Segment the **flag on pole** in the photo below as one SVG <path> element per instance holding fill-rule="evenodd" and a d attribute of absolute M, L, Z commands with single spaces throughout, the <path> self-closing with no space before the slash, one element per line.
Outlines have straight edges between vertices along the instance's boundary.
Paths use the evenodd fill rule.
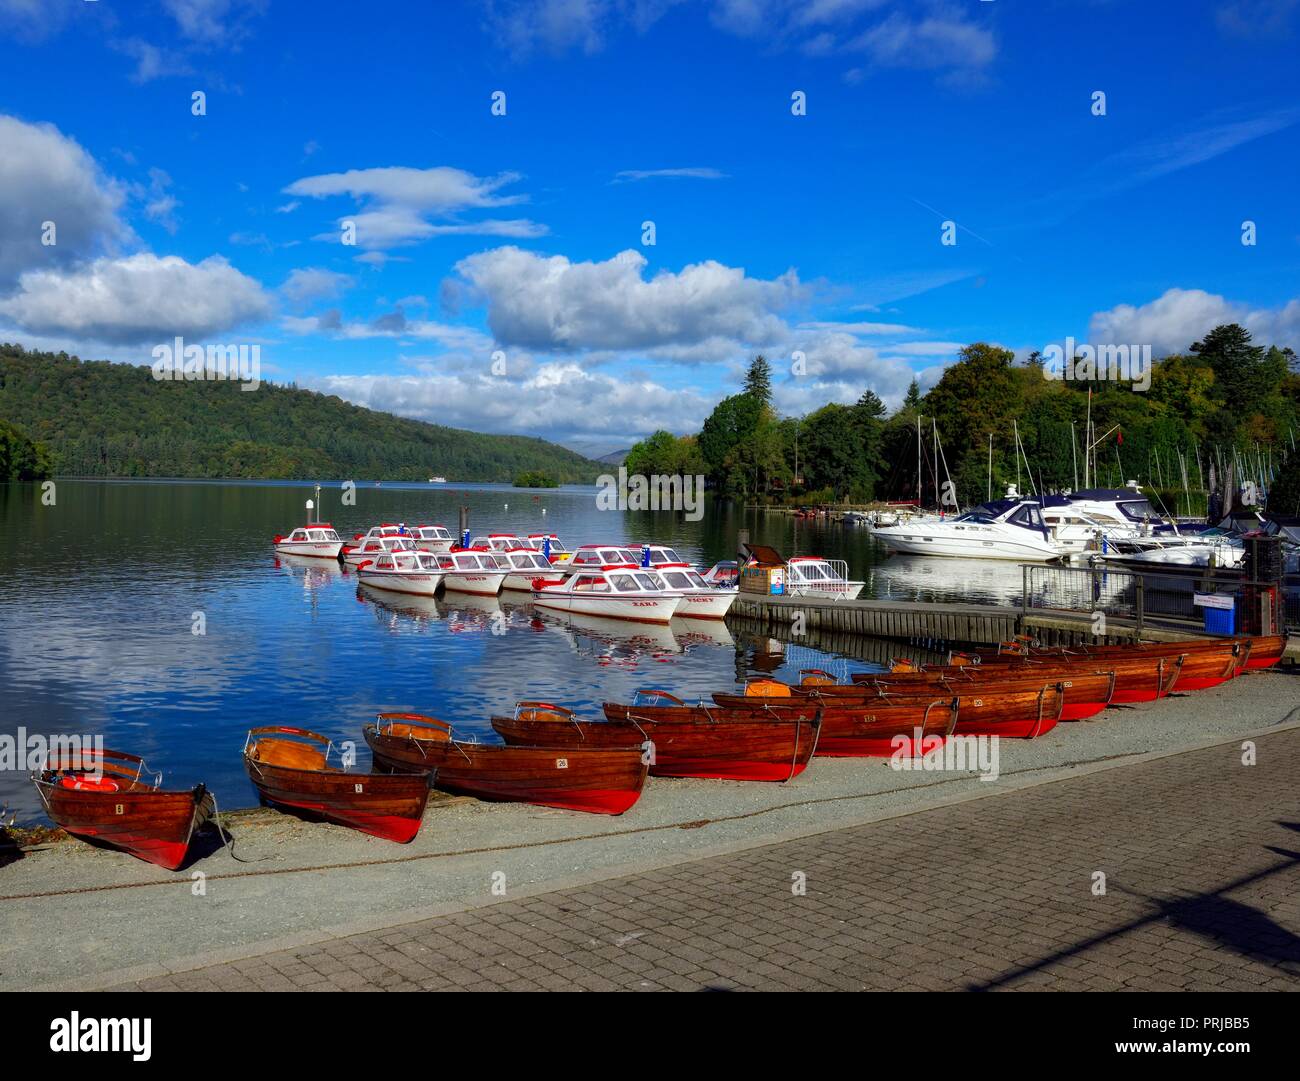
<path fill-rule="evenodd" d="M 1123 440 L 1122 435 L 1122 430 L 1117 430 L 1117 445 L 1122 445 Z"/>

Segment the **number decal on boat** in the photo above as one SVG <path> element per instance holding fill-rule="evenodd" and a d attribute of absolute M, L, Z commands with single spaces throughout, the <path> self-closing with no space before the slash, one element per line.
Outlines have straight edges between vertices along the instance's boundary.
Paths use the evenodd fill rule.
<path fill-rule="evenodd" d="M 120 804 L 115 804 L 115 815 L 124 815 L 124 805 Z"/>
<path fill-rule="evenodd" d="M 556 769 L 568 769 L 568 762 L 567 758 L 558 758 L 556 761 Z"/>
<path fill-rule="evenodd" d="M 978 707 L 983 704 L 981 699 L 974 699 L 973 704 Z"/>
<path fill-rule="evenodd" d="M 1066 688 L 1072 687 L 1072 681 L 1063 681 L 1062 686 Z"/>
<path fill-rule="evenodd" d="M 354 785 L 354 789 L 357 794 L 362 794 L 364 790 L 363 784 L 359 783 Z"/>

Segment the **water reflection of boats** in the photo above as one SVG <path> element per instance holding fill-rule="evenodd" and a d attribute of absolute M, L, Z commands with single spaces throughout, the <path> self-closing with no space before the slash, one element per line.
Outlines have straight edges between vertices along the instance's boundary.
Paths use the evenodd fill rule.
<path fill-rule="evenodd" d="M 484 596 L 457 592 L 444 597 L 441 608 L 447 614 L 449 629 L 452 633 L 467 633 L 491 630 L 495 633 L 504 633 L 512 623 L 519 623 L 517 614 L 504 610 L 497 596 Z"/>
<path fill-rule="evenodd" d="M 698 645 L 709 645 L 734 647 L 735 641 L 723 620 L 709 619 L 695 619 L 684 617 L 674 617 L 669 626 L 680 645 L 685 649 Z"/>
<path fill-rule="evenodd" d="M 373 605 L 377 619 L 394 627 L 401 618 L 425 624 L 441 619 L 444 613 L 434 598 L 415 595 L 397 594 L 377 589 L 365 583 L 359 583 L 357 593 L 358 600 Z"/>
<path fill-rule="evenodd" d="M 1008 561 L 973 559 L 956 562 L 902 554 L 893 556 L 872 568 L 869 595 L 877 599 L 934 602 L 963 601 L 967 603 L 1003 604 L 1020 601 L 1023 575 L 1020 567 Z"/>
<path fill-rule="evenodd" d="M 275 559 L 275 568 L 291 578 L 300 581 L 303 592 L 315 604 L 314 594 L 319 590 L 329 585 L 332 580 L 346 576 L 346 569 L 336 561 L 305 556 L 278 554 Z"/>
<path fill-rule="evenodd" d="M 564 636 L 578 654 L 593 657 L 603 666 L 613 665 L 633 667 L 642 660 L 668 662 L 683 651 L 682 645 L 668 624 L 649 624 L 631 625 L 626 621 L 574 613 L 548 613 L 535 615 L 535 621 L 548 630 Z"/>

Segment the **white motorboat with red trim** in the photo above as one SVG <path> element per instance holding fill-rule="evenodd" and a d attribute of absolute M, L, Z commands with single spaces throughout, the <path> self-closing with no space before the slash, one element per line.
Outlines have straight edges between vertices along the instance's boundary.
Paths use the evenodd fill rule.
<path fill-rule="evenodd" d="M 552 565 L 541 551 L 529 548 L 495 553 L 499 559 L 504 559 L 509 563 L 511 571 L 505 579 L 503 588 L 507 591 L 532 592 L 533 582 L 540 577 L 545 578 L 550 576 L 553 570 Z"/>
<path fill-rule="evenodd" d="M 660 545 L 644 544 L 639 546 L 640 564 L 657 570 L 666 565 L 689 565 L 672 548 Z"/>
<path fill-rule="evenodd" d="M 740 574 L 740 562 L 735 560 L 724 560 L 716 563 L 700 575 L 709 587 L 733 587 L 738 586 Z"/>
<path fill-rule="evenodd" d="M 342 547 L 342 542 L 334 528 L 328 523 L 310 523 L 304 526 L 296 528 L 287 536 L 276 536 L 273 543 L 275 551 L 280 554 L 315 557 L 336 560 Z"/>
<path fill-rule="evenodd" d="M 449 591 L 484 596 L 495 596 L 499 594 L 511 569 L 506 558 L 485 548 L 456 548 L 438 556 L 440 568 L 443 572 L 445 588 Z"/>
<path fill-rule="evenodd" d="M 387 552 L 368 558 L 363 558 L 357 566 L 357 578 L 365 585 L 393 592 L 432 597 L 443 579 L 438 554 L 412 549 Z"/>
<path fill-rule="evenodd" d="M 724 587 L 710 586 L 697 571 L 685 562 L 659 564 L 653 569 L 668 587 L 682 595 L 682 603 L 674 613 L 677 618 L 707 619 L 723 619 L 738 595 L 738 586 Z"/>
<path fill-rule="evenodd" d="M 362 540 L 359 544 L 351 546 L 344 545 L 342 551 L 343 559 L 348 565 L 356 567 L 364 560 L 372 560 L 382 554 L 400 551 L 416 551 L 414 542 L 409 536 L 395 535 L 379 536 Z"/>
<path fill-rule="evenodd" d="M 627 545 L 615 544 L 582 544 L 574 551 L 570 559 L 562 565 L 552 568 L 557 572 L 564 575 L 570 575 L 582 570 L 599 570 L 608 566 L 625 565 L 640 566 L 641 554 Z"/>
<path fill-rule="evenodd" d="M 683 601 L 681 594 L 669 588 L 658 574 L 629 562 L 620 562 L 595 569 L 581 568 L 566 579 L 539 579 L 532 593 L 534 606 L 551 610 L 651 623 L 668 623 Z"/>
<path fill-rule="evenodd" d="M 471 540 L 469 547 L 477 549 L 481 548 L 500 553 L 521 550 L 531 550 L 533 546 L 513 533 L 495 533 L 484 536 L 476 537 Z"/>
<path fill-rule="evenodd" d="M 555 533 L 530 533 L 528 537 L 529 546 L 542 551 L 552 565 L 566 564 L 571 558 L 573 553 L 562 543 Z"/>
<path fill-rule="evenodd" d="M 441 554 L 449 551 L 457 541 L 444 525 L 418 525 L 411 528 L 410 533 L 415 542 L 417 548 L 423 551 Z"/>

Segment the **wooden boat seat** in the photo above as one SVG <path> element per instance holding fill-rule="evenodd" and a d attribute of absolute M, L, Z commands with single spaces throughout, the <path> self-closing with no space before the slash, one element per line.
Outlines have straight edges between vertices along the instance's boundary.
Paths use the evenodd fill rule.
<path fill-rule="evenodd" d="M 261 737 L 250 750 L 249 756 L 252 760 L 286 768 L 310 770 L 322 770 L 328 768 L 325 752 L 307 744 L 294 740 Z"/>
<path fill-rule="evenodd" d="M 515 717 L 520 720 L 571 723 L 575 721 L 575 714 L 566 708 L 546 702 L 534 701 L 520 701 L 516 707 Z"/>
<path fill-rule="evenodd" d="M 452 727 L 446 723 L 431 716 L 411 713 L 381 713 L 376 717 L 383 734 L 396 737 L 435 742 L 450 742 L 452 738 Z"/>
<path fill-rule="evenodd" d="M 820 685 L 833 685 L 838 681 L 832 674 L 821 669 L 812 668 L 801 670 L 800 675 L 800 683 L 805 686 Z"/>

